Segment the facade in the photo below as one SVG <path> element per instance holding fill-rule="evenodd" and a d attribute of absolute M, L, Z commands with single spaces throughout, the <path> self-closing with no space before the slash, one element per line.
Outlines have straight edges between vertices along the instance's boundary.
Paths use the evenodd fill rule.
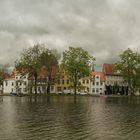
<path fill-rule="evenodd" d="M 54 86 L 55 86 L 55 93 L 71 93 L 72 91 L 71 90 L 71 86 L 69 74 L 68 76 L 65 71 L 59 71 L 57 75 L 57 77 L 56 82 Z"/>
<path fill-rule="evenodd" d="M 3 83 L 3 90 L 4 88 L 3 92 L 6 93 L 20 93 L 27 94 L 28 92 L 28 75 L 26 75 L 22 76 L 22 75 L 17 73 L 15 69 L 14 69 L 11 75 L 8 75 L 10 76 L 6 78 Z"/>
<path fill-rule="evenodd" d="M 102 72 L 93 71 L 91 74 L 91 81 L 90 85 L 91 89 L 90 87 L 90 93 L 94 95 L 100 95 L 105 94 L 105 80 L 104 73 Z"/>
<path fill-rule="evenodd" d="M 3 87 L 4 86 L 0 85 L 0 94 L 3 94 Z"/>
<path fill-rule="evenodd" d="M 47 69 L 44 67 L 43 66 L 40 70 L 40 71 L 37 78 L 37 93 L 42 94 L 47 93 L 48 81 L 48 76 Z M 55 93 L 54 78 L 56 74 L 56 68 L 54 67 L 53 66 L 51 76 L 52 80 L 50 84 L 51 84 L 50 89 L 50 93 Z M 33 77 L 29 77 L 28 80 L 28 92 L 31 93 L 35 93 L 35 88 L 34 81 Z"/>
<path fill-rule="evenodd" d="M 16 93 L 18 94 L 23 93 L 21 94 L 35 93 L 34 80 L 33 78 L 29 77 L 29 75 L 28 74 L 22 75 L 15 70 L 17 69 L 14 69 L 10 75 L 8 76 L 10 77 L 5 78 L 5 80 L 3 82 L 3 90 L 4 88 L 3 92 L 7 94 L 12 93 Z M 47 89 L 47 73 L 46 73 L 44 68 L 42 68 L 39 74 L 37 81 L 37 93 L 46 93 Z M 51 85 L 50 90 L 51 93 L 55 93 L 55 90 L 54 85 Z"/>
<path fill-rule="evenodd" d="M 85 94 L 97 95 L 106 94 L 113 94 L 128 95 L 128 87 L 126 83 L 124 81 L 122 75 L 118 72 L 114 72 L 114 64 L 104 64 L 103 66 L 103 70 L 102 72 L 98 71 L 92 71 L 90 75 L 90 76 L 80 79 L 80 83 L 79 88 L 76 93 Z M 23 93 L 21 94 L 35 93 L 34 79 L 27 74 L 23 76 L 14 69 L 10 75 L 9 77 L 6 77 L 3 83 L 3 92 L 6 93 Z M 73 89 L 72 89 L 70 77 L 63 70 L 58 72 L 55 67 L 54 69 L 51 76 L 53 80 L 52 81 L 50 88 L 50 93 L 73 93 Z M 37 93 L 41 94 L 46 93 L 47 93 L 48 80 L 48 76 L 47 72 L 45 68 L 42 68 L 38 76 L 37 81 Z"/>
<path fill-rule="evenodd" d="M 124 80 L 122 74 L 118 72 L 114 72 L 114 68 L 115 64 L 104 64 L 103 67 L 103 71 L 105 78 L 105 86 L 106 90 L 105 93 L 108 94 L 116 94 L 127 95 L 128 93 L 128 88 L 127 84 Z"/>
<path fill-rule="evenodd" d="M 82 92 L 80 93 L 82 94 L 86 93 L 84 94 L 90 94 L 90 77 L 89 76 L 81 79 L 80 80 L 81 86 L 81 90 L 78 92 Z"/>

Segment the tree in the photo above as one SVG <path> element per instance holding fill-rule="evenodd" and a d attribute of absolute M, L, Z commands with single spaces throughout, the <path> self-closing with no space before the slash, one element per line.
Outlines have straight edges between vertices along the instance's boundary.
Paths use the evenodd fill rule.
<path fill-rule="evenodd" d="M 3 82 L 6 77 L 9 76 L 8 71 L 9 64 L 8 66 L 8 64 L 6 65 L 1 65 L 0 68 L 0 85 L 2 88 L 3 90 Z M 2 92 L 3 92 L 3 91 L 2 90 Z"/>
<path fill-rule="evenodd" d="M 34 47 L 31 47 L 28 49 L 23 50 L 23 53 L 21 53 L 20 59 L 15 62 L 16 68 L 21 74 L 27 74 L 28 72 L 30 78 L 31 77 L 32 77 L 34 82 L 35 92 L 36 95 L 37 93 L 37 80 L 38 74 L 42 66 L 42 64 L 40 58 L 40 57 L 44 50 L 44 46 L 39 44 L 36 45 L 32 46 Z"/>
<path fill-rule="evenodd" d="M 50 91 L 50 86 L 53 84 L 54 80 L 54 76 L 55 76 L 58 65 L 57 55 L 58 57 L 57 52 L 58 51 L 54 50 L 44 49 L 46 50 L 42 52 L 44 53 L 42 53 L 40 58 L 41 58 L 42 65 L 46 67 L 47 73 L 47 82 L 46 80 L 47 84 L 47 92 L 49 95 Z"/>
<path fill-rule="evenodd" d="M 140 56 L 137 52 L 133 52 L 132 50 L 128 48 L 129 49 L 125 50 L 121 55 L 120 53 L 120 61 L 117 62 L 115 68 L 115 70 L 120 71 L 120 72 L 123 76 L 124 80 L 126 81 L 129 87 L 129 89 L 132 95 L 133 94 L 137 91 L 136 90 L 140 88 L 140 73 L 139 75 L 140 71 Z"/>
<path fill-rule="evenodd" d="M 84 77 L 87 76 L 89 76 L 91 68 L 94 64 L 95 58 L 90 55 L 89 54 L 88 52 L 79 47 L 73 48 L 75 47 L 69 47 L 69 50 L 67 50 L 63 52 L 63 56 L 61 66 L 67 73 L 70 77 L 70 78 L 72 85 L 73 89 L 74 87 L 74 93 L 76 94 L 77 89 L 79 85 L 79 80 Z"/>

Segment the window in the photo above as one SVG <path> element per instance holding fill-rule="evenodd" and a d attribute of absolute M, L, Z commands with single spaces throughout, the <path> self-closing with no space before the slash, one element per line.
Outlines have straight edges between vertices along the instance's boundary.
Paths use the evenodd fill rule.
<path fill-rule="evenodd" d="M 87 80 L 86 82 L 88 85 L 89 81 L 89 80 Z"/>
<path fill-rule="evenodd" d="M 103 85 L 103 82 L 99 83 L 102 85 Z"/>
<path fill-rule="evenodd" d="M 22 82 L 20 82 L 20 85 L 22 85 Z"/>
<path fill-rule="evenodd" d="M 95 88 L 92 88 L 92 92 L 94 93 L 95 92 Z"/>
<path fill-rule="evenodd" d="M 85 84 L 85 80 L 83 80 L 83 84 Z"/>
<path fill-rule="evenodd" d="M 27 85 L 26 81 L 25 80 L 24 85 Z"/>
<path fill-rule="evenodd" d="M 67 80 L 67 84 L 69 84 L 69 80 Z"/>
<path fill-rule="evenodd" d="M 97 87 L 96 90 L 97 94 L 99 91 L 99 89 Z"/>
<path fill-rule="evenodd" d="M 95 85 L 95 82 L 93 80 L 93 85 Z"/>
<path fill-rule="evenodd" d="M 40 91 L 40 87 L 38 87 L 38 91 Z"/>
<path fill-rule="evenodd" d="M 54 89 L 54 86 L 51 86 L 51 91 L 55 90 Z"/>
<path fill-rule="evenodd" d="M 14 85 L 13 81 L 12 83 L 12 87 Z"/>
<path fill-rule="evenodd" d="M 58 84 L 60 84 L 60 80 L 58 80 Z"/>
<path fill-rule="evenodd" d="M 96 85 L 99 85 L 99 82 L 96 82 Z"/>
<path fill-rule="evenodd" d="M 57 91 L 60 92 L 61 91 L 61 87 L 57 87 Z"/>
<path fill-rule="evenodd" d="M 65 83 L 63 78 L 62 83 L 63 85 Z"/>
<path fill-rule="evenodd" d="M 18 86 L 18 82 L 16 82 L 16 86 Z"/>

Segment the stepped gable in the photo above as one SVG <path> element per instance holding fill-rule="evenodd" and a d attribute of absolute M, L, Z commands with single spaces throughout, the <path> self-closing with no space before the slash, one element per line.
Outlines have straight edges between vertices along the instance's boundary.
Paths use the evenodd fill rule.
<path fill-rule="evenodd" d="M 105 81 L 105 77 L 103 72 L 97 71 L 92 71 L 91 76 L 94 77 L 97 75 L 101 75 L 100 76 L 101 81 Z"/>

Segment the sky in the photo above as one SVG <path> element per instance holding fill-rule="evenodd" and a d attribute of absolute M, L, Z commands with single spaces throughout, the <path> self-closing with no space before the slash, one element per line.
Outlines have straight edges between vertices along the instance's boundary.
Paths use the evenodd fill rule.
<path fill-rule="evenodd" d="M 13 67 L 15 60 L 19 58 L 20 54 L 24 48 L 30 47 L 38 43 L 43 43 L 49 48 L 54 48 L 61 52 L 65 50 L 70 46 L 81 47 L 88 51 L 92 55 L 96 58 L 96 64 L 95 68 L 101 70 L 103 63 L 115 63 L 118 59 L 118 55 L 123 51 L 128 48 L 138 52 L 140 51 L 140 0 L 0 0 L 0 64 L 8 64 Z"/>

